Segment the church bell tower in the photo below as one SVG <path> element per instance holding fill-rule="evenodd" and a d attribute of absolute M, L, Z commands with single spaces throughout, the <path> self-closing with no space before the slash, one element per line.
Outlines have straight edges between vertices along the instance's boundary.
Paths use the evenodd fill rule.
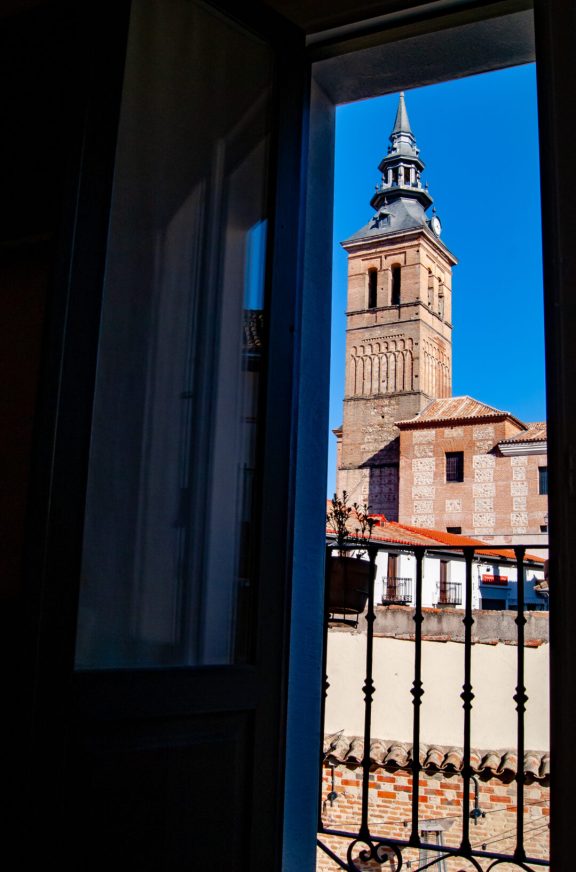
<path fill-rule="evenodd" d="M 338 443 L 337 468 L 337 491 L 347 490 L 352 500 L 370 504 L 372 513 L 384 513 L 389 520 L 398 519 L 399 432 L 394 422 L 414 417 L 433 399 L 452 396 L 451 306 L 451 271 L 457 260 L 440 239 L 441 223 L 433 208 L 431 216 L 426 214 L 434 202 L 421 178 L 424 169 L 407 114 L 404 96 L 401 92 L 387 154 L 380 163 L 381 179 L 370 202 L 375 213 L 367 224 L 342 243 L 348 254 L 348 278 L 345 394 L 342 426 L 335 431 Z"/>

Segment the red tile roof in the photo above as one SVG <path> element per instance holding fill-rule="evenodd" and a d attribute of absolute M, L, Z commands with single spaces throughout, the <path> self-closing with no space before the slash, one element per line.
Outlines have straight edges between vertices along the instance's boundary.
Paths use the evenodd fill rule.
<path fill-rule="evenodd" d="M 399 428 L 406 427 L 412 428 L 421 424 L 434 424 L 442 422 L 466 421 L 508 418 L 522 430 L 526 430 L 526 425 L 509 412 L 500 410 L 476 400 L 468 396 L 460 396 L 434 400 L 421 412 L 413 418 L 402 421 L 395 422 Z"/>
<path fill-rule="evenodd" d="M 499 444 L 508 444 L 546 441 L 547 437 L 547 425 L 545 421 L 543 422 L 536 422 L 527 424 L 527 430 L 519 433 L 507 439 L 501 441 Z"/>
<path fill-rule="evenodd" d="M 488 556 L 501 557 L 511 560 L 516 560 L 514 549 L 505 549 L 495 548 L 486 543 L 481 540 L 465 536 L 460 534 L 456 534 L 443 531 L 417 527 L 412 525 L 398 524 L 397 526 L 407 529 L 421 535 L 430 537 L 436 541 L 447 545 L 476 546 L 480 545 L 485 547 L 480 549 L 476 548 L 476 553 Z M 544 563 L 544 558 L 534 555 L 525 554 L 526 558 L 540 563 Z"/>
<path fill-rule="evenodd" d="M 495 750 L 478 750 L 472 749 L 470 761 L 473 771 L 486 778 L 497 777 L 507 781 L 513 780 L 518 771 L 518 758 L 515 749 Z M 440 772 L 451 774 L 462 771 L 464 763 L 463 748 L 430 744 L 421 744 L 419 750 L 419 761 L 425 772 L 431 773 Z M 372 765 L 391 770 L 411 769 L 413 744 L 396 741 L 372 739 L 370 746 L 370 758 Z M 364 754 L 364 740 L 359 737 L 346 737 L 341 732 L 324 737 L 324 756 L 334 762 L 358 766 L 362 761 Z M 538 780 L 543 781 L 550 776 L 550 754 L 546 751 L 527 751 L 524 755 L 524 771 L 529 780 Z"/>
<path fill-rule="evenodd" d="M 476 549 L 476 553 L 490 557 L 500 557 L 510 561 L 516 559 L 513 549 L 507 549 L 495 548 L 479 539 L 433 529 L 420 527 L 387 520 L 384 515 L 372 514 L 371 517 L 377 518 L 377 524 L 373 526 L 370 541 L 378 543 L 385 542 L 396 545 L 416 546 L 420 545 L 433 546 L 445 545 L 462 546 L 484 546 Z M 526 553 L 526 559 L 539 563 L 544 563 L 544 558 Z M 354 513 L 349 518 L 348 527 L 353 535 L 356 528 Z M 327 526 L 327 535 L 335 535 L 335 531 Z M 327 511 L 331 509 L 331 501 L 327 500 Z"/>

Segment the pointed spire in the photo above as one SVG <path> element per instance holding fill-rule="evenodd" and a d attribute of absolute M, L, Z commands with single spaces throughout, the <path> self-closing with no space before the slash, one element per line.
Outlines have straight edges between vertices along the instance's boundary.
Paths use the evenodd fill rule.
<path fill-rule="evenodd" d="M 416 141 L 410 125 L 405 101 L 404 92 L 400 92 L 399 99 L 394 125 L 389 138 L 391 143 L 388 152 L 400 152 L 404 154 L 417 155 L 419 150 L 416 146 Z"/>
<path fill-rule="evenodd" d="M 404 92 L 400 92 L 398 106 L 394 126 L 391 133 L 390 140 L 396 134 L 403 133 L 407 133 L 413 136 L 405 104 Z"/>
<path fill-rule="evenodd" d="M 401 199 L 416 201 L 423 207 L 422 219 L 425 220 L 424 213 L 432 203 L 432 198 L 427 189 L 422 186 L 421 174 L 424 169 L 424 165 L 419 156 L 419 151 L 410 124 L 407 111 L 404 92 L 400 92 L 395 119 L 390 138 L 390 144 L 386 155 L 379 164 L 379 169 L 382 174 L 382 180 L 371 200 L 371 204 L 377 212 L 382 205 L 384 197 L 388 196 L 388 203 L 393 203 Z"/>

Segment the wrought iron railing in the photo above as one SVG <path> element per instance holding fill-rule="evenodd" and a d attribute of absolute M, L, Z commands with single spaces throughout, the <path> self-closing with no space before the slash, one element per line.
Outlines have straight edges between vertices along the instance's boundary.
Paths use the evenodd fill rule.
<path fill-rule="evenodd" d="M 385 586 L 382 598 L 382 604 L 386 605 L 391 604 L 408 604 L 412 602 L 413 590 L 413 583 L 411 578 L 389 577 L 385 581 Z"/>
<path fill-rule="evenodd" d="M 455 582 L 440 582 L 438 598 L 438 605 L 462 605 L 462 584 Z"/>
<path fill-rule="evenodd" d="M 461 773 L 462 788 L 461 837 L 458 845 L 440 845 L 423 838 L 420 817 L 420 788 L 422 765 L 419 753 L 412 753 L 409 765 L 411 772 L 411 815 L 408 838 L 399 839 L 377 831 L 369 820 L 369 788 L 372 763 L 370 752 L 372 736 L 372 714 L 376 689 L 373 678 L 374 664 L 374 624 L 375 620 L 374 583 L 378 550 L 391 550 L 385 546 L 369 543 L 366 548 L 372 571 L 365 616 L 366 634 L 365 676 L 362 689 L 364 696 L 364 720 L 360 821 L 356 830 L 325 826 L 321 802 L 319 806 L 318 846 L 339 868 L 354 872 L 390 863 L 389 869 L 399 872 L 403 865 L 403 854 L 408 848 L 430 853 L 424 865 L 418 865 L 419 870 L 440 865 L 451 858 L 461 858 L 479 872 L 488 872 L 503 863 L 530 872 L 531 867 L 549 867 L 549 859 L 527 856 L 524 843 L 525 771 L 525 729 L 524 720 L 527 698 L 525 682 L 525 611 L 523 583 L 518 584 L 516 659 L 516 688 L 512 698 L 516 709 L 516 751 L 518 763 L 515 776 L 516 785 L 515 846 L 511 853 L 486 850 L 471 843 L 470 825 L 475 819 L 476 805 L 470 801 L 472 786 L 476 787 L 477 782 L 471 762 L 471 719 L 474 696 L 472 681 L 472 630 L 474 623 L 472 605 L 474 546 L 443 546 L 437 549 L 418 546 L 408 549 L 416 558 L 414 621 L 414 666 L 411 692 L 413 709 L 412 749 L 419 749 L 421 736 L 420 709 L 425 688 L 422 678 L 423 642 L 422 626 L 424 619 L 422 597 L 424 558 L 426 554 L 450 554 L 465 561 L 464 605 L 462 621 L 464 629 L 463 679 L 461 697 L 463 705 L 462 729 L 463 749 Z M 517 579 L 523 579 L 526 548 L 539 549 L 539 545 L 514 545 Z M 328 623 L 326 619 L 324 653 L 325 692 L 323 699 L 323 723 L 326 699 L 330 685 L 326 671 L 327 655 Z M 324 841 L 326 836 L 345 840 L 345 858 L 341 856 Z M 325 759 L 322 745 L 320 757 L 322 767 Z M 328 554 L 336 547 L 329 543 Z"/>

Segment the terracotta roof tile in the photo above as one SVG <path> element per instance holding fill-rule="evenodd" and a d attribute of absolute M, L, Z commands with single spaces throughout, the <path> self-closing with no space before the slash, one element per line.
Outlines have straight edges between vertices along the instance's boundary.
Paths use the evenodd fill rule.
<path fill-rule="evenodd" d="M 469 396 L 460 396 L 434 400 L 418 415 L 413 418 L 395 422 L 398 427 L 416 426 L 420 424 L 435 423 L 458 420 L 462 421 L 480 419 L 490 419 L 507 418 L 517 424 L 521 430 L 526 430 L 526 425 L 509 412 L 500 410 L 476 400 Z"/>
<path fill-rule="evenodd" d="M 505 781 L 512 781 L 518 770 L 518 757 L 515 749 L 487 750 L 471 749 L 470 761 L 473 772 L 485 778 L 497 777 Z M 426 773 L 443 772 L 449 774 L 461 772 L 464 764 L 462 748 L 457 747 L 431 744 L 420 744 L 418 754 L 419 760 Z M 411 768 L 413 756 L 413 747 L 411 743 L 373 739 L 370 746 L 370 759 L 372 765 L 390 770 Z M 341 732 L 333 735 L 326 735 L 324 741 L 324 757 L 336 763 L 355 765 L 361 765 L 364 754 L 364 740 L 359 737 L 347 737 Z M 548 752 L 528 750 L 524 755 L 524 772 L 529 779 L 542 781 L 550 776 L 550 757 Z"/>
<path fill-rule="evenodd" d="M 485 546 L 481 548 L 476 547 L 475 553 L 487 556 L 496 557 L 504 557 L 509 560 L 516 560 L 514 549 L 503 549 L 493 548 L 481 540 L 445 531 L 423 528 L 405 524 L 396 524 L 395 526 L 405 529 L 434 541 L 436 544 L 457 545 Z M 535 555 L 525 554 L 526 558 L 539 563 L 544 563 L 544 558 Z"/>
<path fill-rule="evenodd" d="M 377 518 L 378 523 L 372 529 L 371 542 L 413 547 L 419 545 L 434 546 L 445 545 L 464 546 L 468 545 L 476 546 L 476 554 L 497 558 L 502 557 L 508 560 L 516 560 L 515 554 L 512 549 L 500 549 L 491 547 L 481 540 L 449 532 L 389 521 L 382 515 L 371 515 Z M 526 558 L 537 563 L 544 563 L 544 558 L 526 553 Z M 353 513 L 348 522 L 349 531 L 353 533 L 357 524 Z M 334 530 L 327 526 L 326 535 L 334 535 Z M 331 501 L 327 500 L 327 511 L 331 509 Z"/>
<path fill-rule="evenodd" d="M 546 441 L 547 437 L 547 425 L 545 421 L 543 422 L 535 422 L 527 424 L 527 430 L 519 433 L 512 437 L 501 441 L 499 444 L 509 444 Z"/>

